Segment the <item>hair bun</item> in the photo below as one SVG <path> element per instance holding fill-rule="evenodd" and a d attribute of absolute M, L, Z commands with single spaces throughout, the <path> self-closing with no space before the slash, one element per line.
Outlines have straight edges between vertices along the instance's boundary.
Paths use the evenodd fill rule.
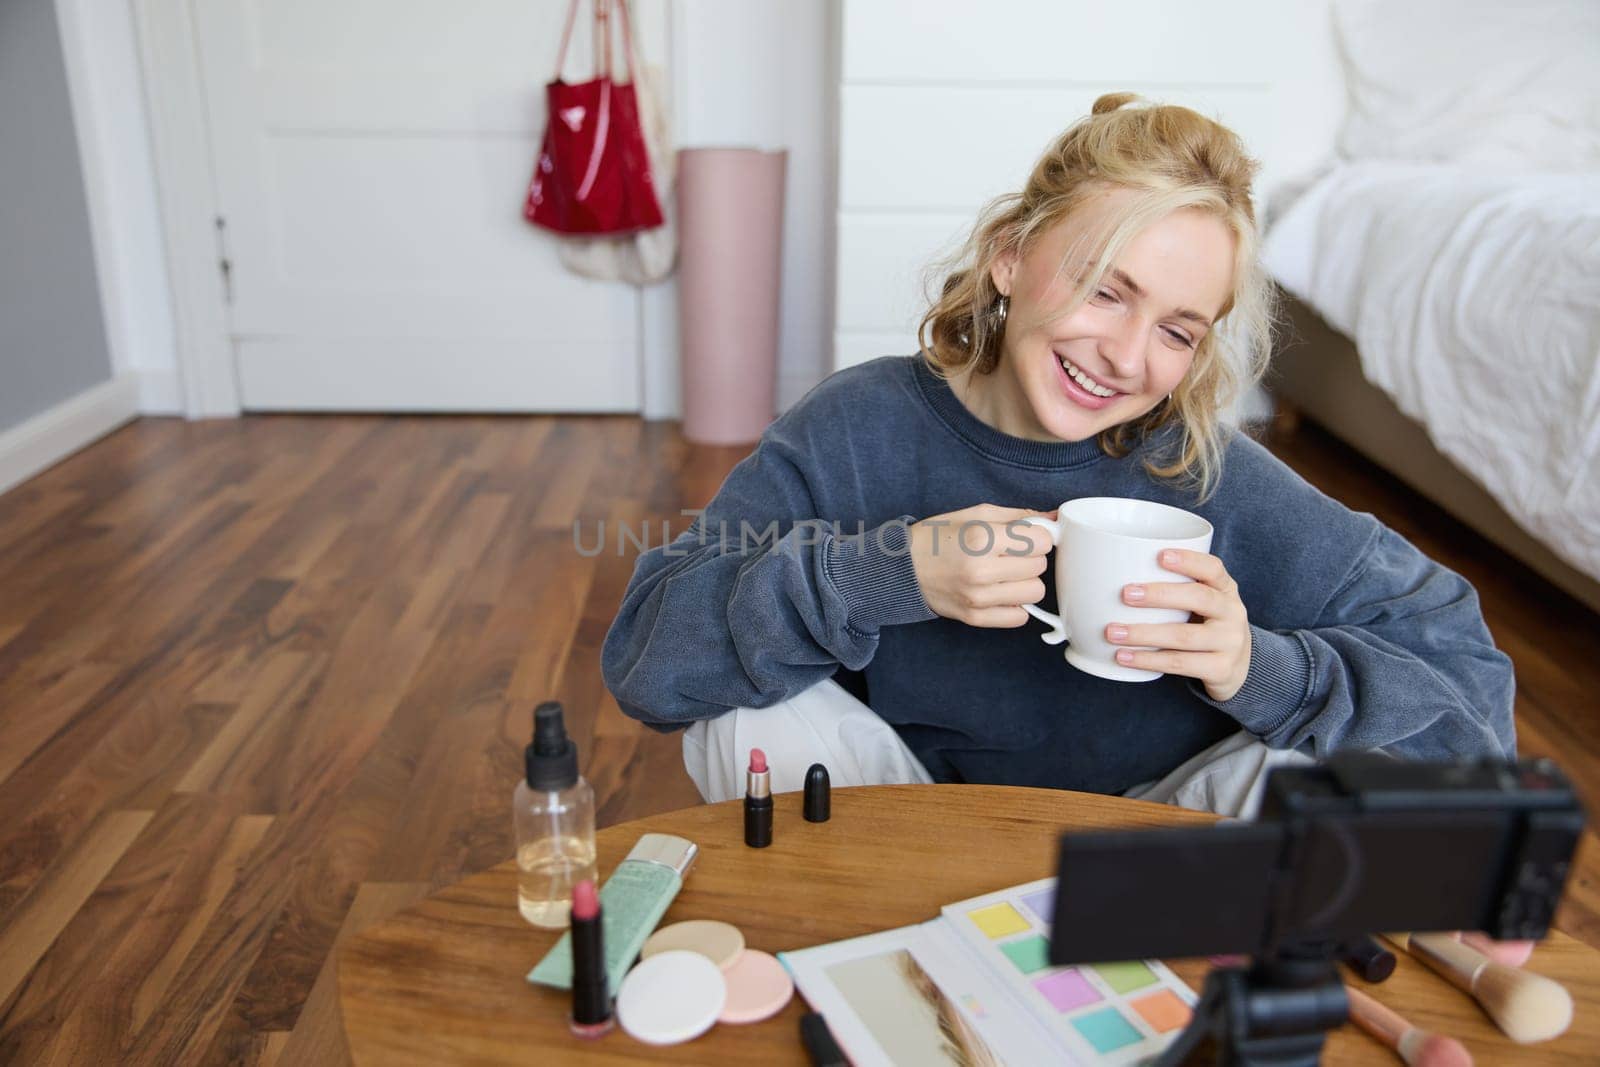
<path fill-rule="evenodd" d="M 1099 115 L 1117 110 L 1127 104 L 1140 100 L 1138 94 L 1126 92 L 1104 94 L 1097 98 L 1092 107 L 1092 115 Z"/>

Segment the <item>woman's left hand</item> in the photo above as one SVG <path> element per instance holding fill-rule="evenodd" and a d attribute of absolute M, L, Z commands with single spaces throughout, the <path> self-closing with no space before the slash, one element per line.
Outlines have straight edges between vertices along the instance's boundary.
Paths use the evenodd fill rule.
<path fill-rule="evenodd" d="M 1195 618 L 1188 623 L 1146 624 L 1112 622 L 1106 628 L 1106 639 L 1114 645 L 1146 646 L 1155 650 L 1126 648 L 1116 651 L 1118 664 L 1200 679 L 1211 699 L 1224 703 L 1238 692 L 1247 675 L 1252 651 L 1248 617 L 1235 582 L 1217 556 L 1186 550 L 1164 548 L 1157 559 L 1164 568 L 1194 579 L 1190 582 L 1131 584 L 1123 588 L 1123 602 L 1131 606 L 1188 610 Z"/>

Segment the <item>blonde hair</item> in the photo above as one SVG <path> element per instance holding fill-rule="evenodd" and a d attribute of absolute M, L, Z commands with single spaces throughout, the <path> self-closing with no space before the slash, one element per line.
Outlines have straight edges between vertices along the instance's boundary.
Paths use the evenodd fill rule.
<path fill-rule="evenodd" d="M 1142 103 L 1135 94 L 1119 93 L 1098 97 L 1090 115 L 1072 125 L 1043 153 L 1020 192 L 995 199 L 984 209 L 962 249 L 934 269 L 944 277 L 917 334 L 924 358 L 941 376 L 992 372 L 999 365 L 1003 327 L 992 271 L 1001 255 L 1020 255 L 1039 236 L 1109 190 L 1124 189 L 1136 194 L 1085 233 L 1065 262 L 1093 262 L 1062 313 L 1076 309 L 1098 287 L 1122 250 L 1144 228 L 1178 210 L 1197 210 L 1219 218 L 1235 237 L 1233 286 L 1215 324 L 1198 343 L 1190 368 L 1168 399 L 1140 417 L 1101 432 L 1099 444 L 1108 455 L 1122 456 L 1153 433 L 1175 423 L 1182 427 L 1181 444 L 1173 455 L 1146 457 L 1145 468 L 1153 475 L 1193 484 L 1202 500 L 1215 488 L 1224 444 L 1222 418 L 1242 392 L 1261 378 L 1270 350 L 1272 310 L 1271 286 L 1257 261 L 1258 237 L 1250 190 L 1258 168 L 1236 133 L 1185 107 Z"/>

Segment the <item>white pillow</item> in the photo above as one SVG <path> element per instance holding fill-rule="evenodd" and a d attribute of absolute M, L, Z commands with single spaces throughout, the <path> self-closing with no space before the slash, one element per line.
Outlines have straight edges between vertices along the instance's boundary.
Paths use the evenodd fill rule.
<path fill-rule="evenodd" d="M 1455 162 L 1529 170 L 1600 170 L 1600 0 L 1335 0 L 1334 20 L 1348 88 L 1349 108 L 1339 139 L 1340 154 L 1347 159 L 1394 159 Z"/>

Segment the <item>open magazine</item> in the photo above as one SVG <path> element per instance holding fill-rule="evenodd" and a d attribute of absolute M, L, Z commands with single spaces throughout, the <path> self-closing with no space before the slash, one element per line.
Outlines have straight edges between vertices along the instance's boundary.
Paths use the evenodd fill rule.
<path fill-rule="evenodd" d="M 1048 878 L 942 907 L 939 918 L 920 924 L 779 955 L 809 1005 L 820 1013 L 854 1067 L 891 1064 L 1026 1065 L 1053 1062 L 1084 1064 L 1137 1064 L 1157 1057 L 1189 1021 L 1195 994 L 1160 961 L 1133 961 L 1052 968 L 1047 961 L 1056 879 Z"/>

